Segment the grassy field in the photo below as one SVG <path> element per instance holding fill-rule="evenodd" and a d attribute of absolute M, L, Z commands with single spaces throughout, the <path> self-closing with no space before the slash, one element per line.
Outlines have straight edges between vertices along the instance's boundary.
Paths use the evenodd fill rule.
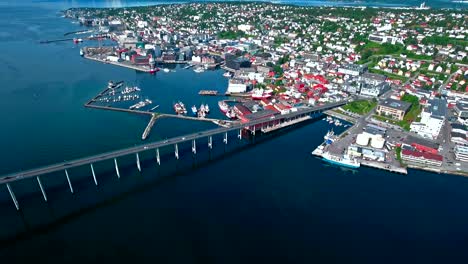
<path fill-rule="evenodd" d="M 380 121 L 385 122 L 399 126 L 403 128 L 404 130 L 409 131 L 410 129 L 410 123 L 404 120 L 398 121 L 400 120 L 395 120 L 391 118 L 384 117 L 384 116 L 375 115 L 372 117 Z"/>
<path fill-rule="evenodd" d="M 343 106 L 343 110 L 344 109 L 348 111 L 359 114 L 365 114 L 372 110 L 377 104 L 378 103 L 374 100 L 357 100 L 359 101 L 354 101 Z"/>

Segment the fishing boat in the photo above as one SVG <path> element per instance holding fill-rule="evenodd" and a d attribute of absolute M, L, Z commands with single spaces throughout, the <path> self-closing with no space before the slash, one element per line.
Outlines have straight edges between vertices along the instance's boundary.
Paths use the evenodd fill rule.
<path fill-rule="evenodd" d="M 188 113 L 187 112 L 187 111 L 184 104 L 183 103 L 179 101 L 180 102 L 175 103 L 173 107 L 174 107 L 175 112 L 180 115 Z"/>
<path fill-rule="evenodd" d="M 196 116 L 197 114 L 197 109 L 195 105 L 193 105 L 191 109 L 193 115 Z"/>
<path fill-rule="evenodd" d="M 160 70 L 159 68 L 151 68 L 149 72 L 150 74 L 154 74 Z"/>
<path fill-rule="evenodd" d="M 83 49 L 80 49 L 80 54 L 79 52 L 80 56 L 84 56 L 84 52 Z"/>
<path fill-rule="evenodd" d="M 224 101 L 219 101 L 218 104 L 219 107 L 222 112 L 225 113 L 229 110 L 229 105 Z"/>
<path fill-rule="evenodd" d="M 167 73 L 171 71 L 167 68 L 164 68 L 163 71 Z"/>
<path fill-rule="evenodd" d="M 335 135 L 333 130 L 329 130 L 325 136 L 324 137 L 326 144 L 328 144 L 328 145 L 333 143 L 336 139 L 337 138 L 336 135 Z"/>
<path fill-rule="evenodd" d="M 205 111 L 207 114 L 211 111 L 210 110 L 208 104 L 206 104 L 204 105 Z"/>
<path fill-rule="evenodd" d="M 356 159 L 352 158 L 348 155 L 337 156 L 333 155 L 328 152 L 326 152 L 322 154 L 322 158 L 326 161 L 330 163 L 345 167 L 352 168 L 359 168 L 360 166 L 360 164 Z"/>
<path fill-rule="evenodd" d="M 194 70 L 194 72 L 199 73 L 201 73 L 205 71 L 206 70 L 202 67 L 196 67 Z"/>
<path fill-rule="evenodd" d="M 271 93 L 265 90 L 261 89 L 254 89 L 251 95 L 252 99 L 257 100 L 259 100 L 268 98 L 272 96 Z"/>
<path fill-rule="evenodd" d="M 230 119 L 236 119 L 237 117 L 235 112 L 232 108 L 228 108 L 230 109 L 225 113 L 226 117 L 228 117 Z"/>
<path fill-rule="evenodd" d="M 222 75 L 225 77 L 229 77 L 228 78 L 232 77 L 231 73 L 230 72 L 226 72 Z"/>

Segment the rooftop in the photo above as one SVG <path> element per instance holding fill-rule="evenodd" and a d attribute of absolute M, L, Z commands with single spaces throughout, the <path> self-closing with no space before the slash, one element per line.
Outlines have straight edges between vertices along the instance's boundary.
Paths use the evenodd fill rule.
<path fill-rule="evenodd" d="M 436 143 L 432 141 L 408 135 L 403 141 L 405 143 L 409 145 L 416 144 L 432 148 L 433 149 L 438 149 L 439 145 Z"/>
<path fill-rule="evenodd" d="M 437 117 L 442 118 L 446 116 L 447 114 L 447 101 L 444 99 L 439 98 L 435 98 L 428 101 L 429 105 L 427 110 L 430 112 L 433 117 Z"/>
<path fill-rule="evenodd" d="M 395 109 L 403 111 L 405 111 L 405 112 L 410 108 L 411 104 L 411 103 L 403 101 L 401 101 L 389 98 L 384 101 L 379 103 L 379 105 Z"/>

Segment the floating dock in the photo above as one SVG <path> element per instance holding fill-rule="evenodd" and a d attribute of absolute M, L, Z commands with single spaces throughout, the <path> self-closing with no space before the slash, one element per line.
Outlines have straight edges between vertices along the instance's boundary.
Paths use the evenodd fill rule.
<path fill-rule="evenodd" d="M 198 94 L 201 95 L 216 96 L 218 93 L 218 91 L 214 90 L 200 90 Z"/>

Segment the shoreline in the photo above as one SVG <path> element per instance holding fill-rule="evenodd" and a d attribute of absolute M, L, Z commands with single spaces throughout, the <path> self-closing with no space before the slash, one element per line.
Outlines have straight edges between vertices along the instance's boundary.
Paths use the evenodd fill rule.
<path fill-rule="evenodd" d="M 445 2 L 447 6 L 432 6 L 427 9 L 421 9 L 417 6 L 407 5 L 403 3 L 396 5 L 389 5 L 383 4 L 375 5 L 375 3 L 369 3 L 366 5 L 353 5 L 351 1 L 340 4 L 334 1 L 325 1 L 314 4 L 309 3 L 305 1 L 297 3 L 290 3 L 287 1 L 258 1 L 252 0 L 244 2 L 236 2 L 222 1 L 215 1 L 221 4 L 250 4 L 254 3 L 267 4 L 281 6 L 290 6 L 310 8 L 344 8 L 361 9 L 365 8 L 382 9 L 405 10 L 425 11 L 432 10 L 461 10 L 468 9 L 468 1 L 455 1 Z M 87 6 L 71 7 L 61 10 L 61 12 L 72 9 L 115 9 L 136 8 L 143 7 L 166 6 L 172 6 L 194 4 L 209 4 L 213 1 L 199 2 L 183 2 L 175 1 L 171 3 L 161 3 L 155 2 L 143 3 L 139 2 L 139 3 L 116 6 Z M 463 7 L 453 7 L 452 5 L 467 5 Z"/>
<path fill-rule="evenodd" d="M 377 165 L 370 161 L 360 159 L 361 165 L 372 168 L 386 170 L 393 173 L 409 175 L 408 169 L 418 170 L 426 172 L 441 174 L 456 176 L 468 177 L 468 172 L 463 171 L 445 170 L 441 168 L 429 167 L 423 164 L 406 163 L 405 162 L 401 168 L 405 170 L 405 172 L 401 171 L 396 171 L 391 168 L 387 168 L 380 166 L 380 164 Z M 354 124 L 338 135 L 338 138 L 342 138 L 346 134 L 355 126 L 355 119 L 352 123 L 353 118 L 336 112 L 337 111 L 329 110 L 324 113 L 325 115 L 340 119 Z M 322 158 L 322 154 L 320 148 L 320 147 L 325 145 L 325 142 L 323 142 L 312 151 L 312 155 Z"/>

